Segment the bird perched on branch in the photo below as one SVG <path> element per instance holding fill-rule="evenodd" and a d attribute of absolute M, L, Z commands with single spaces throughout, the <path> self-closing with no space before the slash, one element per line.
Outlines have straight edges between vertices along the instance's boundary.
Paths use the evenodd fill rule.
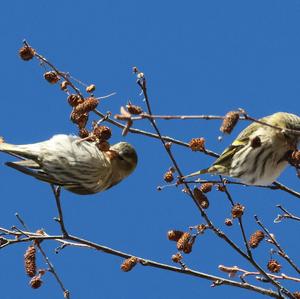
<path fill-rule="evenodd" d="M 214 174 L 219 174 L 240 179 L 242 183 L 253 185 L 268 185 L 274 182 L 288 164 L 288 157 L 291 152 L 296 149 L 300 139 L 300 117 L 293 114 L 283 112 L 279 112 L 258 120 L 273 126 L 273 128 L 269 126 L 260 123 L 254 122 L 243 130 L 229 147 L 225 149 L 218 159 L 214 162 L 212 166 L 206 169 L 201 170 L 184 177 L 183 178 L 209 173 Z"/>
<path fill-rule="evenodd" d="M 24 145 L 14 145 L 3 142 L 0 142 L 0 151 L 8 153 L 21 159 L 20 161 L 12 162 L 7 162 L 6 165 L 42 181 L 61 186 L 74 193 L 81 194 L 91 194 L 103 191 L 117 184 L 132 173 L 136 167 L 138 158 L 135 150 L 129 143 L 123 142 L 118 143 L 110 147 L 109 151 L 101 151 L 96 147 L 95 143 L 82 140 L 78 137 L 65 135 L 55 135 L 49 140 L 37 143 Z"/>

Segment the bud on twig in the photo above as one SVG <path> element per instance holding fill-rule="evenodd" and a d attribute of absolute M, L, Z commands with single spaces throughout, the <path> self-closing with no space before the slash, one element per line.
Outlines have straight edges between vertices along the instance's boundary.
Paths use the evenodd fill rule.
<path fill-rule="evenodd" d="M 170 230 L 169 232 L 168 230 L 167 236 L 169 240 L 176 241 L 176 242 L 180 239 L 184 232 L 183 231 L 175 230 Z"/>
<path fill-rule="evenodd" d="M 138 115 L 142 113 L 143 111 L 141 107 L 134 105 L 130 103 L 129 102 L 126 106 L 127 109 L 130 114 Z"/>
<path fill-rule="evenodd" d="M 232 226 L 233 224 L 232 219 L 228 218 L 226 218 L 224 222 L 226 226 Z"/>
<path fill-rule="evenodd" d="M 71 105 L 69 106 L 75 107 L 80 104 L 83 103 L 84 100 L 78 95 L 76 94 L 73 94 L 69 95 L 67 99 L 69 104 Z M 65 80 L 64 82 L 66 82 Z"/>
<path fill-rule="evenodd" d="M 207 193 L 211 191 L 212 189 L 213 183 L 204 183 L 200 186 L 200 189 L 203 193 Z"/>
<path fill-rule="evenodd" d="M 171 171 L 167 171 L 164 175 L 164 180 L 169 183 L 173 181 L 174 179 L 173 172 Z"/>
<path fill-rule="evenodd" d="M 127 272 L 131 270 L 132 270 L 133 267 L 137 264 L 138 260 L 136 257 L 131 257 L 127 259 L 121 264 L 121 270 L 125 271 L 123 272 Z"/>
<path fill-rule="evenodd" d="M 91 93 L 94 91 L 95 91 L 96 87 L 94 84 L 92 84 L 86 87 L 86 92 Z"/>
<path fill-rule="evenodd" d="M 184 232 L 177 242 L 177 248 L 179 251 L 183 251 L 186 247 L 189 242 L 191 238 L 191 234 L 187 232 Z"/>
<path fill-rule="evenodd" d="M 172 256 L 172 260 L 174 263 L 178 263 L 182 260 L 182 256 L 179 252 L 173 255 Z"/>
<path fill-rule="evenodd" d="M 189 147 L 190 147 L 192 151 L 204 151 L 205 149 L 205 140 L 202 136 L 201 138 L 193 138 L 189 143 Z"/>
<path fill-rule="evenodd" d="M 31 277 L 33 278 L 29 281 L 31 282 L 29 283 L 32 288 L 35 289 L 39 288 L 42 285 L 43 281 L 41 279 L 41 274 L 36 275 L 38 276 Z"/>
<path fill-rule="evenodd" d="M 236 203 L 232 208 L 231 212 L 232 214 L 232 218 L 238 218 L 242 217 L 242 216 L 244 212 L 245 207 L 242 205 L 238 203 Z"/>
<path fill-rule="evenodd" d="M 281 268 L 281 266 L 279 262 L 276 260 L 273 259 L 269 260 L 269 261 L 267 265 L 268 270 L 273 273 L 277 273 L 280 272 Z"/>
<path fill-rule="evenodd" d="M 47 81 L 52 84 L 53 84 L 57 83 L 60 79 L 60 78 L 56 72 L 54 71 L 51 71 L 44 73 L 44 77 L 46 80 Z"/>
<path fill-rule="evenodd" d="M 28 61 L 32 59 L 33 58 L 35 54 L 35 50 L 32 48 L 28 46 L 22 46 L 24 47 L 20 48 L 19 53 L 20 58 L 24 60 L 24 61 Z"/>
<path fill-rule="evenodd" d="M 93 129 L 93 133 L 97 138 L 102 140 L 106 140 L 110 139 L 111 135 L 112 135 L 111 130 L 109 127 L 105 126 L 97 126 Z"/>

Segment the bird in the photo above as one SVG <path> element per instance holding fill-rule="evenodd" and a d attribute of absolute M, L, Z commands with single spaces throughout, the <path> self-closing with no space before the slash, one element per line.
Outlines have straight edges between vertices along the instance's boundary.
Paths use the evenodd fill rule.
<path fill-rule="evenodd" d="M 243 183 L 249 185 L 257 185 L 266 186 L 271 184 L 277 179 L 288 163 L 288 157 L 291 152 L 297 149 L 300 139 L 300 117 L 294 114 L 285 112 L 278 112 L 271 115 L 264 117 L 258 120 L 272 126 L 267 126 L 257 122 L 253 122 L 242 131 L 240 133 L 230 146 L 226 148 L 211 166 L 183 177 L 184 179 L 190 177 L 202 174 L 217 174 L 239 179 Z"/>
<path fill-rule="evenodd" d="M 2 139 L 0 143 L 0 151 L 4 152 L 21 159 L 21 160 L 13 162 L 6 162 L 5 164 L 23 173 L 45 182 L 62 187 L 71 192 L 82 195 L 94 194 L 108 189 L 117 184 L 132 173 L 136 167 L 138 160 L 137 154 L 133 146 L 126 142 L 120 142 L 112 145 L 108 151 L 102 151 L 98 149 L 95 142 L 89 142 L 73 135 L 57 134 L 48 140 L 31 144 L 19 145 L 15 145 L 7 143 Z"/>

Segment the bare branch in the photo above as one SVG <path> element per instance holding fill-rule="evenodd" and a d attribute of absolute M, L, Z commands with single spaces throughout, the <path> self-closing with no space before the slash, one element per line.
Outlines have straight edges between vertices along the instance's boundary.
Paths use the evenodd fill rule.
<path fill-rule="evenodd" d="M 287 254 L 283 249 L 278 242 L 269 231 L 263 224 L 256 215 L 254 217 L 256 222 L 264 231 L 267 235 L 268 237 L 277 248 L 279 251 L 280 256 L 281 256 L 299 273 L 300 273 L 300 269 L 295 263 Z"/>

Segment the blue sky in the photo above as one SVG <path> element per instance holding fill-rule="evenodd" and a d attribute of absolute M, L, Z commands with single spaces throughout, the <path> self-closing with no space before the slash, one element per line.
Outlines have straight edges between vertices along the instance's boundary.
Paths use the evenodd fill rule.
<path fill-rule="evenodd" d="M 24 62 L 19 59 L 17 53 L 23 38 L 58 67 L 85 82 L 97 84 L 97 97 L 117 91 L 116 96 L 102 102 L 99 108 L 102 112 L 110 111 L 114 114 L 130 99 L 136 104 L 144 106 L 131 71 L 132 66 L 137 66 L 147 75 L 150 100 L 155 114 L 212 114 L 223 115 L 227 112 L 242 107 L 255 118 L 282 111 L 299 114 L 300 26 L 300 2 L 295 0 L 233 1 L 210 1 L 14 1 L 1 3 L 0 17 L 1 47 L 0 61 L 2 74 L 0 133 L 10 143 L 30 143 L 47 139 L 56 133 L 75 134 L 77 129 L 69 120 L 70 109 L 63 93 L 43 80 L 43 70 L 36 61 Z M 193 203 L 177 188 L 167 188 L 158 193 L 155 187 L 163 183 L 163 174 L 172 165 L 159 141 L 136 135 L 121 136 L 120 130 L 113 127 L 112 143 L 124 139 L 135 146 L 139 155 L 139 164 L 134 174 L 119 185 L 104 193 L 83 197 L 63 191 L 62 200 L 67 228 L 71 233 L 99 243 L 143 257 L 169 263 L 171 255 L 176 251 L 175 244 L 166 240 L 166 232 L 171 228 L 184 229 L 203 222 Z M 262 298 L 261 295 L 227 287 L 209 288 L 210 282 L 196 278 L 140 266 L 129 273 L 119 271 L 121 262 L 119 258 L 92 251 L 68 247 L 56 256 L 53 251 L 57 244 L 48 242 L 44 246 L 66 286 L 72 292 L 72 298 L 191 298 Z M 10 158 L 2 154 L 0 158 L 1 188 L 1 227 L 9 227 L 18 223 L 13 213 L 19 212 L 32 230 L 43 228 L 49 233 L 59 233 L 59 226 L 52 220 L 56 214 L 55 203 L 49 186 L 17 173 L 2 164 Z M 297 229 L 296 224 L 287 221 L 274 226 L 273 221 L 277 214 L 276 204 L 280 203 L 297 214 L 299 207 L 297 199 L 284 193 L 232 186 L 230 190 L 235 201 L 246 205 L 245 222 L 247 236 L 257 229 L 253 219 L 254 214 L 259 215 L 295 261 L 299 260 L 300 245 L 292 230 Z M 27 245 L 21 244 L 0 251 L 2 289 L 1 295 L 3 299 L 32 298 L 61 298 L 61 291 L 51 275 L 46 275 L 44 285 L 37 291 L 30 289 L 23 268 L 23 256 Z M 217 268 L 218 264 L 237 265 L 253 270 L 223 242 L 209 232 L 198 239 L 192 254 L 186 257 L 185 262 L 191 268 L 212 274 L 222 275 Z M 231 136 L 224 137 L 222 142 L 218 141 L 220 121 L 158 121 L 162 133 L 186 141 L 194 137 L 206 137 L 208 148 L 220 153 L 247 123 L 240 123 Z M 237 224 L 230 228 L 224 227 L 223 220 L 231 214 L 225 195 L 213 190 L 209 195 L 210 203 L 209 215 L 226 233 L 242 246 Z M 214 159 L 174 145 L 174 154 L 184 172 L 188 173 L 208 166 Z M 289 168 L 282 174 L 280 181 L 296 189 L 300 185 L 293 169 Z M 255 251 L 255 257 L 264 266 L 270 256 L 269 245 L 265 244 Z M 283 261 L 283 272 L 292 275 L 296 274 Z M 136 127 L 153 130 L 147 122 L 139 122 Z M 286 283 L 294 292 L 298 286 Z"/>

